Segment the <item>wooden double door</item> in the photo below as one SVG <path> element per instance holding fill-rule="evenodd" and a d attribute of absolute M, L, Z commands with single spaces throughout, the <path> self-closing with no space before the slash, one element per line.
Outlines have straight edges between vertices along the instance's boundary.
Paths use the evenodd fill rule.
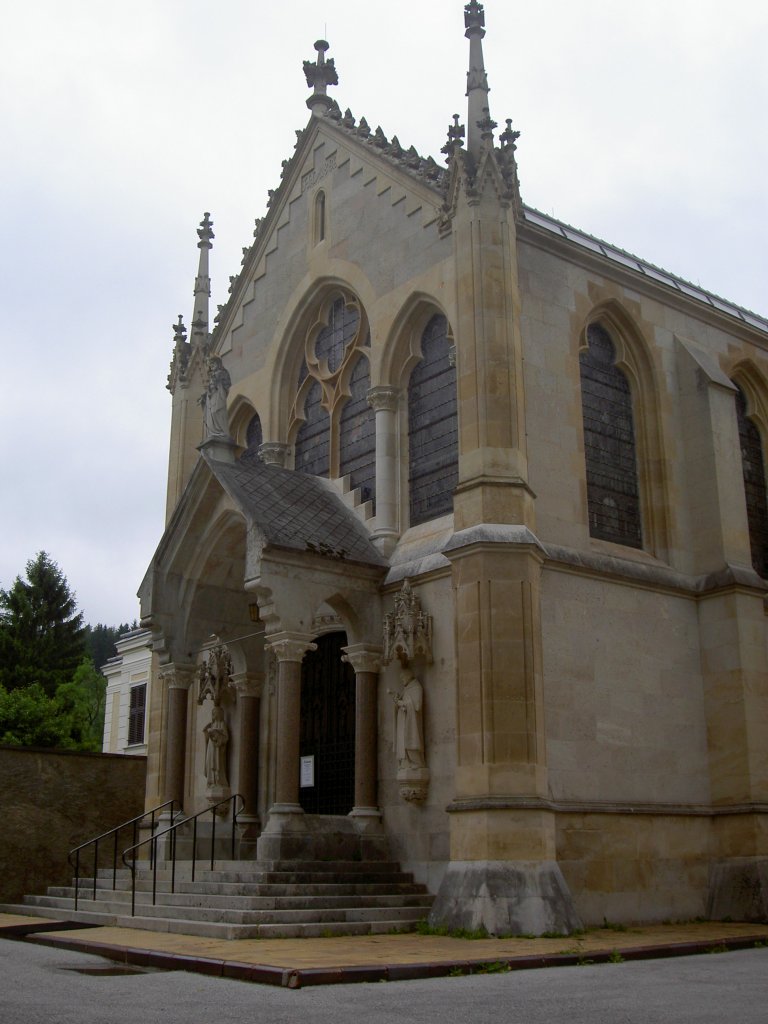
<path fill-rule="evenodd" d="M 316 639 L 317 651 L 306 653 L 302 663 L 300 753 L 303 765 L 299 797 L 302 808 L 308 813 L 342 815 L 349 814 L 354 802 L 355 742 L 355 675 L 350 665 L 342 661 L 343 648 L 347 643 L 346 632 L 333 632 Z"/>

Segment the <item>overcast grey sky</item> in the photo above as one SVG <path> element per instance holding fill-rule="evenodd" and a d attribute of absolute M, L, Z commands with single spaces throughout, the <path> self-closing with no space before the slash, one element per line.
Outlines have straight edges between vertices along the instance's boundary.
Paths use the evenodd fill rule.
<path fill-rule="evenodd" d="M 135 593 L 163 530 L 170 402 L 165 387 L 176 315 L 189 322 L 197 255 L 195 230 L 204 210 L 211 210 L 216 238 L 211 257 L 214 306 L 222 301 L 279 172 L 308 116 L 302 60 L 314 58 L 314 39 L 327 37 L 341 80 L 333 94 L 342 107 L 437 160 L 452 113 L 463 113 L 467 57 L 462 0 L 282 0 L 132 0 L 0 0 L 4 42 L 0 73 L 0 188 L 4 225 L 2 250 L 4 386 L 2 406 L 0 586 L 7 587 L 37 550 L 46 549 L 65 571 L 88 621 L 115 624 L 139 615 Z M 495 121 L 511 117 L 521 133 L 517 153 L 524 201 L 760 313 L 767 314 L 768 10 L 763 0 L 643 0 L 642 5 L 596 0 L 487 0 L 485 52 Z"/>

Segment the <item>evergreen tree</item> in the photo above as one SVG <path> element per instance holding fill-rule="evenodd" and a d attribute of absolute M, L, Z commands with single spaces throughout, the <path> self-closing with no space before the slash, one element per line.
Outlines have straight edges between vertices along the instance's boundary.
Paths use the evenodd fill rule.
<path fill-rule="evenodd" d="M 99 623 L 94 626 L 87 625 L 85 639 L 87 652 L 96 668 L 101 669 L 109 659 L 116 655 L 116 642 L 122 634 L 136 627 L 135 621 L 133 626 L 125 623 L 112 627 Z"/>
<path fill-rule="evenodd" d="M 53 697 L 59 685 L 71 680 L 85 653 L 85 632 L 81 614 L 77 612 L 75 598 L 62 571 L 42 550 L 26 567 L 26 581 L 19 576 L 9 590 L 0 590 L 0 685 L 9 691 L 39 683 L 47 697 Z"/>

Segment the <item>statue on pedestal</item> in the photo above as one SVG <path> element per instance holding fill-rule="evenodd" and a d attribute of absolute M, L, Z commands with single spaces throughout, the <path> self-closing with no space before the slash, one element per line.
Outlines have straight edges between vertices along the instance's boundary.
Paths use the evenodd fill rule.
<path fill-rule="evenodd" d="M 220 438 L 230 439 L 227 408 L 227 398 L 231 385 L 231 378 L 229 372 L 225 369 L 220 356 L 211 356 L 208 360 L 208 373 L 206 389 L 199 401 L 203 408 L 205 439 Z"/>

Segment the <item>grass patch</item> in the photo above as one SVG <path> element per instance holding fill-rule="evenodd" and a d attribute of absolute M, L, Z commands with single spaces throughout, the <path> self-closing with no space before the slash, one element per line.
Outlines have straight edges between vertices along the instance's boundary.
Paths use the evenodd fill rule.
<path fill-rule="evenodd" d="M 488 974 L 507 973 L 512 969 L 508 963 L 501 961 L 496 961 L 475 965 L 472 969 L 472 973 L 477 974 Z"/>
<path fill-rule="evenodd" d="M 623 924 L 619 923 L 610 922 L 604 916 L 602 927 L 603 929 L 612 931 L 617 932 L 627 932 L 628 930 L 627 926 Z"/>
<path fill-rule="evenodd" d="M 609 963 L 616 964 L 624 963 L 625 959 L 618 950 L 615 949 L 611 951 L 608 960 Z"/>
<path fill-rule="evenodd" d="M 728 948 L 725 944 L 721 944 L 715 945 L 709 948 L 706 952 L 711 954 L 715 954 L 724 953 L 728 952 Z"/>

